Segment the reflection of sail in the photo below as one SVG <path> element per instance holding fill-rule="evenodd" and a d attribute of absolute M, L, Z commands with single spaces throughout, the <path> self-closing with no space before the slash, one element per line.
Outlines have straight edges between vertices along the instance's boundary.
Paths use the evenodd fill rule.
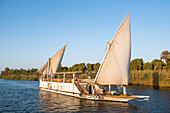
<path fill-rule="evenodd" d="M 63 57 L 66 46 L 66 44 L 62 49 L 55 54 L 51 59 L 47 61 L 39 71 L 40 74 L 47 74 L 48 72 L 48 67 L 49 69 L 49 74 L 55 73 L 58 69 L 61 63 L 61 61 Z"/>
<path fill-rule="evenodd" d="M 128 75 L 130 59 L 131 47 L 130 30 L 130 16 L 128 13 L 128 15 L 123 22 L 119 28 L 112 41 L 109 48 L 108 49 L 108 53 L 106 53 L 106 55 L 105 59 L 102 64 L 100 69 L 99 70 L 98 74 L 96 75 L 95 82 L 102 85 L 128 85 Z"/>

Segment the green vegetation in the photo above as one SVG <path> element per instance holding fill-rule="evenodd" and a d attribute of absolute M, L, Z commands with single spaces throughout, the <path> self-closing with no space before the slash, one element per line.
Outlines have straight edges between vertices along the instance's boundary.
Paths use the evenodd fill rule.
<path fill-rule="evenodd" d="M 129 75 L 129 84 L 142 85 L 146 85 L 159 86 L 166 87 L 170 87 L 170 70 L 150 70 L 136 71 L 134 70 L 130 72 Z"/>
<path fill-rule="evenodd" d="M 7 67 L 6 67 L 4 71 L 1 71 L 1 73 L 0 78 L 4 79 L 17 80 L 29 80 L 38 81 L 40 76 L 38 72 L 38 69 L 33 69 L 29 70 L 31 69 L 26 70 L 22 68 L 20 70 L 16 69 L 11 69 Z M 64 72 L 77 71 L 92 72 L 97 72 L 99 67 L 100 67 L 100 64 L 98 63 L 94 64 L 90 64 L 88 63 L 86 67 L 85 63 L 79 63 L 81 64 L 76 64 L 71 67 L 67 68 L 69 67 L 62 67 L 61 64 L 58 70 L 58 72 Z M 87 76 L 91 76 L 91 78 L 95 78 L 95 75 L 97 74 L 92 74 L 88 75 L 86 74 L 82 74 L 80 75 L 76 75 L 77 78 L 87 78 Z M 72 76 L 68 75 L 67 76 L 66 74 L 67 78 L 72 78 Z M 56 77 L 57 79 L 57 76 Z"/>
<path fill-rule="evenodd" d="M 130 62 L 130 68 L 128 69 L 133 70 L 142 70 L 143 68 L 143 59 L 142 58 L 140 59 L 135 59 Z"/>
<path fill-rule="evenodd" d="M 78 74 L 77 73 L 76 78 L 83 79 L 84 79 L 90 76 L 90 77 L 94 79 L 96 75 L 95 73 L 91 74 L 87 73 L 90 72 L 96 72 L 96 74 L 100 66 L 100 63 L 93 64 L 87 63 L 87 66 L 85 63 L 81 63 L 79 64 L 75 64 L 71 67 L 67 68 L 69 67 L 63 67 L 60 65 L 58 72 L 67 72 L 80 71 L 87 72 L 84 74 Z M 67 78 L 72 78 L 72 76 L 70 75 L 66 75 Z"/>
<path fill-rule="evenodd" d="M 152 63 L 147 62 L 147 64 L 146 62 L 143 66 L 143 70 L 152 70 Z"/>
<path fill-rule="evenodd" d="M 165 60 L 166 64 L 161 60 L 157 59 L 155 59 L 151 62 L 143 63 L 143 59 L 136 59 L 132 60 L 130 64 L 129 77 L 129 84 L 146 85 L 161 86 L 166 87 L 170 87 L 170 52 L 166 51 L 163 51 L 160 58 Z"/>
<path fill-rule="evenodd" d="M 16 69 L 9 69 L 7 66 L 4 71 L 1 71 L 1 73 L 0 78 L 4 79 L 15 80 L 25 80 L 38 81 L 39 79 L 39 75 L 37 71 L 38 70 L 33 68 L 30 70 L 31 69 L 26 70 L 22 68 L 20 70 Z"/>
<path fill-rule="evenodd" d="M 166 63 L 166 68 L 170 69 L 170 64 L 168 67 L 168 65 L 170 62 L 168 62 L 170 59 L 170 52 L 168 51 L 163 51 L 161 55 L 160 59 L 164 59 Z"/>
<path fill-rule="evenodd" d="M 100 64 L 99 63 L 93 64 L 86 63 L 88 64 L 86 65 L 85 63 L 81 63 L 79 64 L 75 64 L 71 67 L 67 68 L 69 67 L 62 67 L 61 64 L 58 70 L 58 72 L 70 72 L 77 71 L 81 71 L 86 72 L 84 71 L 93 72 L 97 72 L 100 66 Z"/>
<path fill-rule="evenodd" d="M 39 80 L 39 76 L 35 75 L 5 75 L 7 76 L 2 76 L 2 79 L 17 80 L 24 80 L 37 81 Z"/>
<path fill-rule="evenodd" d="M 170 87 L 170 52 L 166 51 L 163 51 L 161 54 L 161 60 L 159 59 L 155 59 L 151 62 L 148 62 L 144 63 L 142 58 L 140 59 L 135 59 L 130 62 L 129 75 L 129 84 L 148 85 L 159 86 Z M 21 68 L 20 70 L 16 69 L 12 70 L 14 69 L 5 68 L 5 70 L 1 72 L 0 78 L 4 79 L 25 80 L 39 80 L 39 75 L 37 71 L 37 69 L 31 69 L 25 70 Z M 83 74 L 76 75 L 77 78 L 81 78 L 81 79 L 89 77 L 89 76 L 94 79 L 96 75 L 95 73 L 93 74 L 88 74 L 88 72 L 97 72 L 100 66 L 100 64 L 98 63 L 94 64 L 86 63 L 88 64 L 83 63 L 77 64 L 76 64 L 71 67 L 62 67 L 61 64 L 57 72 L 62 72 L 79 71 L 83 71 L 87 73 Z M 72 76 L 66 74 L 67 78 L 72 78 Z M 162 60 L 166 60 L 164 61 L 167 63 L 165 63 Z"/>

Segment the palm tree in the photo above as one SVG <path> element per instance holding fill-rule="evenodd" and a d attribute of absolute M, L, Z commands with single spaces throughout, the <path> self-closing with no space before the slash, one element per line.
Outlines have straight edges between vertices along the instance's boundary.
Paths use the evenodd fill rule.
<path fill-rule="evenodd" d="M 167 68 L 168 60 L 170 60 L 170 52 L 166 50 L 167 51 L 163 51 L 161 54 L 161 55 L 160 59 L 164 59 L 166 63 L 166 66 Z"/>

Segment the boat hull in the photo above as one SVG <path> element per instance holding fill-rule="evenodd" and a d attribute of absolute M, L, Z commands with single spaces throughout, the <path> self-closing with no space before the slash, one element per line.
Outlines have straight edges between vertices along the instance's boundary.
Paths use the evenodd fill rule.
<path fill-rule="evenodd" d="M 125 96 L 127 97 L 123 96 L 121 97 L 119 96 L 106 96 L 108 95 L 104 96 L 98 95 L 94 95 L 90 94 L 92 95 L 86 94 L 88 95 L 85 94 L 83 95 L 79 93 L 68 92 L 57 90 L 42 88 L 39 89 L 43 90 L 48 91 L 56 93 L 70 96 L 79 98 L 84 99 L 98 101 L 107 101 L 122 102 L 128 102 L 130 100 L 135 99 L 138 97 Z"/>
<path fill-rule="evenodd" d="M 108 95 L 104 94 L 96 95 L 84 93 L 81 92 L 80 88 L 78 88 L 78 86 L 73 83 L 67 83 L 55 82 L 51 82 L 41 81 L 40 79 L 40 86 L 39 86 L 41 90 L 43 90 L 53 92 L 60 94 L 76 97 L 83 99 L 93 100 L 98 101 L 109 101 L 124 102 L 128 102 L 130 100 L 142 98 L 148 99 L 150 97 L 148 96 L 129 95 Z"/>

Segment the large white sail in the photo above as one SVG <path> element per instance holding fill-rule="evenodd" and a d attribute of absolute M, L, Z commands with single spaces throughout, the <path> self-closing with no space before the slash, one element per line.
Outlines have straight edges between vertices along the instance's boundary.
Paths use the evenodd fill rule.
<path fill-rule="evenodd" d="M 61 49 L 59 50 L 61 51 L 59 51 L 51 58 L 47 61 L 39 71 L 40 74 L 48 74 L 46 73 L 51 74 L 56 73 L 56 72 L 58 69 L 61 63 L 61 61 L 63 57 L 66 46 L 66 45 Z"/>
<path fill-rule="evenodd" d="M 103 85 L 128 85 L 128 80 L 129 80 L 128 76 L 130 60 L 131 52 L 131 42 L 130 25 L 130 16 L 128 13 L 128 15 L 120 26 L 117 32 L 113 38 L 112 42 L 110 43 L 110 47 L 109 47 L 104 60 L 102 64 L 101 65 L 101 69 L 100 67 L 99 71 L 96 76 L 95 81 L 97 83 Z"/>

